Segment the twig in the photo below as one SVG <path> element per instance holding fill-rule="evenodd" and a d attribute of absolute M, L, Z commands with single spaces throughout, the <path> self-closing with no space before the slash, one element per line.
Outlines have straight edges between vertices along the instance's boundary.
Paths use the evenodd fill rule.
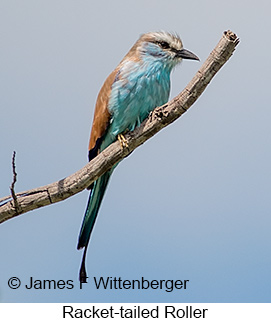
<path fill-rule="evenodd" d="M 56 182 L 42 187 L 19 193 L 12 204 L 11 196 L 0 199 L 0 223 L 25 212 L 63 200 L 85 189 L 99 177 L 117 163 L 127 156 L 137 147 L 142 144 L 163 128 L 171 123 L 187 111 L 198 98 L 205 89 L 215 75 L 231 56 L 239 42 L 239 40 L 233 32 L 228 31 L 223 33 L 222 37 L 217 45 L 191 81 L 181 93 L 172 100 L 163 106 L 155 109 L 151 116 L 132 132 L 124 135 L 128 142 L 129 148 L 122 149 L 118 142 L 113 143 L 100 154 L 79 171 L 67 177 Z M 16 207 L 16 203 L 19 208 Z"/>
<path fill-rule="evenodd" d="M 16 165 L 15 163 L 16 151 L 13 152 L 12 161 L 12 166 L 13 176 L 13 180 L 10 187 L 11 195 L 13 199 L 14 207 L 16 213 L 18 214 L 20 213 L 20 209 L 17 198 L 15 191 L 15 184 L 17 180 Z"/>

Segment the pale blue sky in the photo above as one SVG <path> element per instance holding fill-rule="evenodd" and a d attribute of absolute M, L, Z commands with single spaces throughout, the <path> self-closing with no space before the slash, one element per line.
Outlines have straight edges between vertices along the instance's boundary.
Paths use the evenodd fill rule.
<path fill-rule="evenodd" d="M 0 225 L 0 301 L 7 302 L 270 302 L 271 243 L 270 154 L 270 56 L 271 48 L 268 36 L 271 29 L 269 1 L 250 2 L 229 0 L 226 4 L 220 1 L 105 1 L 61 0 L 33 1 L 1 0 L 0 7 L 1 48 L 0 53 L 0 105 L 1 109 L 0 146 L 0 196 L 7 196 L 12 178 L 11 161 L 13 149 L 17 152 L 16 162 L 18 175 L 17 192 L 47 184 L 67 176 L 84 166 L 87 161 L 87 148 L 96 97 L 103 82 L 137 39 L 141 33 L 159 30 L 175 31 L 180 34 L 185 47 L 199 56 L 202 62 L 185 61 L 172 75 L 172 97 L 182 90 L 217 43 L 225 29 L 230 29 L 237 33 L 241 41 L 234 55 L 218 74 L 196 104 L 179 120 L 165 129 L 137 150 L 117 167 L 113 175 L 101 209 L 88 251 L 87 266 L 89 276 L 116 276 L 125 279 L 189 279 L 190 283 L 188 290 L 169 293 L 160 290 L 146 291 L 97 291 L 91 282 L 79 291 L 78 274 L 82 253 L 76 250 L 77 239 L 88 195 L 85 191 L 63 202 L 28 213 Z M 10 290 L 6 282 L 13 276 L 18 276 L 25 285 L 31 276 L 35 279 L 74 280 L 75 287 L 71 290 Z"/>

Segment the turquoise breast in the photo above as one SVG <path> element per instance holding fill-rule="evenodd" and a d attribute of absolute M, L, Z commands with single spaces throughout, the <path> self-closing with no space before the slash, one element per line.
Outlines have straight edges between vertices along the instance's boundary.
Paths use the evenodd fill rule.
<path fill-rule="evenodd" d="M 108 108 L 112 116 L 110 125 L 104 142 L 103 149 L 115 140 L 117 135 L 126 131 L 127 130 L 131 131 L 141 123 L 149 114 L 153 110 L 158 106 L 162 105 L 168 101 L 170 89 L 170 70 L 165 68 L 162 63 L 156 64 L 146 64 L 131 62 L 127 62 L 120 71 L 117 76 L 115 81 L 112 86 L 111 96 L 110 96 Z"/>

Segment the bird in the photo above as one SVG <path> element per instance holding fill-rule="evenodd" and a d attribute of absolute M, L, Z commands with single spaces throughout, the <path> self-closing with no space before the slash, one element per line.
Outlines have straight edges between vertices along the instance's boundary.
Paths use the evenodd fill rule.
<path fill-rule="evenodd" d="M 168 101 L 170 90 L 170 75 L 172 70 L 184 59 L 199 60 L 197 56 L 190 51 L 183 48 L 183 44 L 178 34 L 161 31 L 142 34 L 119 64 L 107 78 L 102 86 L 97 98 L 95 108 L 88 149 L 88 158 L 90 162 L 94 158 L 114 141 L 119 140 L 122 148 L 127 147 L 128 145 L 124 135 L 128 131 L 132 131 L 142 123 L 155 108 L 164 104 Z M 78 240 L 77 249 L 84 249 L 80 270 L 79 279 L 81 283 L 86 283 L 88 278 L 85 267 L 86 255 L 89 242 L 97 217 L 109 180 L 116 165 L 101 176 L 89 187 L 90 191 L 89 197 Z"/>

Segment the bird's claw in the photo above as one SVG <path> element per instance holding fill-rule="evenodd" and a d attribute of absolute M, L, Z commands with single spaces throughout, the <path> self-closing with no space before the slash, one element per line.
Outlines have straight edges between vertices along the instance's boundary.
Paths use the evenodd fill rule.
<path fill-rule="evenodd" d="M 118 140 L 122 149 L 126 148 L 124 147 L 128 148 L 129 146 L 128 147 L 128 142 L 124 136 L 123 134 L 119 134 L 117 137 Z"/>

